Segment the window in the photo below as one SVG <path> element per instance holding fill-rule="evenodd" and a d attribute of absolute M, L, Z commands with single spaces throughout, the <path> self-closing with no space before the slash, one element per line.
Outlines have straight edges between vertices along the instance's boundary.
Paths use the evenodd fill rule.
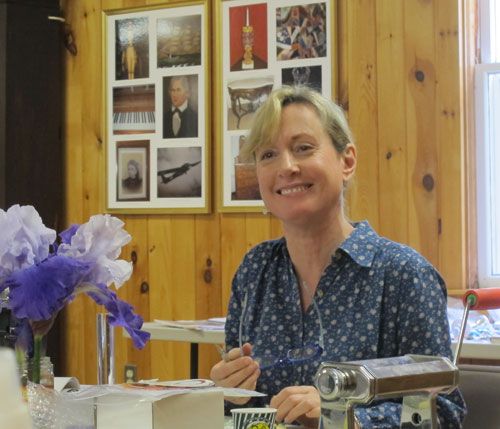
<path fill-rule="evenodd" d="M 480 0 L 480 34 L 481 62 L 476 65 L 476 110 L 477 156 L 478 244 L 478 279 L 481 287 L 500 287 L 500 0 Z"/>

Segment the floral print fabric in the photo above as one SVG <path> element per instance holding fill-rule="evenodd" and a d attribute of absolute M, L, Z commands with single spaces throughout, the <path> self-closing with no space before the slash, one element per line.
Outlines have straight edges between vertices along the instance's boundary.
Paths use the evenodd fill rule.
<path fill-rule="evenodd" d="M 366 221 L 352 225 L 356 228 L 334 253 L 319 282 L 314 297 L 321 316 L 311 305 L 304 314 L 301 308 L 298 284 L 284 238 L 261 243 L 248 252 L 234 277 L 226 324 L 226 342 L 228 347 L 238 347 L 242 301 L 247 300 L 242 323 L 242 341 L 252 343 L 254 355 L 271 355 L 282 358 L 288 350 L 320 341 L 320 317 L 324 332 L 324 353 L 318 360 L 313 363 L 263 370 L 256 388 L 270 397 L 289 385 L 312 385 L 320 361 L 342 361 L 420 354 L 451 357 L 449 329 L 446 311 L 446 290 L 442 278 L 429 262 L 410 247 L 393 242 L 377 235 Z M 357 408 L 356 415 L 363 428 L 399 428 L 401 401 L 394 400 Z M 460 428 L 465 412 L 465 406 L 459 391 L 437 397 L 439 419 L 442 428 Z"/>

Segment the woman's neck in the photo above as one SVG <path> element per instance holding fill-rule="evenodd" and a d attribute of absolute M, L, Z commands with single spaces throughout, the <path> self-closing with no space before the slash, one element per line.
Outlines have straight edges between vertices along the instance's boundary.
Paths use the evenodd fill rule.
<path fill-rule="evenodd" d="M 331 262 L 331 257 L 339 246 L 350 234 L 354 229 L 344 216 L 340 216 L 326 223 L 297 227 L 289 225 L 284 225 L 284 235 L 286 239 L 288 251 L 290 255 L 299 283 L 303 307 L 304 311 L 308 308 L 314 295 L 321 277 L 326 267 Z M 305 281 L 307 287 L 302 286 Z"/>

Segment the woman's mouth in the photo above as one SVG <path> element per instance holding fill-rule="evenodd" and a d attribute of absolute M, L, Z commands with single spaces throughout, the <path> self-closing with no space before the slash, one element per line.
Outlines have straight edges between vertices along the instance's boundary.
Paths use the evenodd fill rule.
<path fill-rule="evenodd" d="M 284 196 L 306 191 L 308 189 L 313 185 L 309 184 L 306 184 L 304 185 L 299 185 L 278 189 L 277 193 Z"/>

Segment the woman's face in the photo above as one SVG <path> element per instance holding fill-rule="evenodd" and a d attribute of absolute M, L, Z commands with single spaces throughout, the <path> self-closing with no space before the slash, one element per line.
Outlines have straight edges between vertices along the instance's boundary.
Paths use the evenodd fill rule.
<path fill-rule="evenodd" d="M 354 172 L 356 161 L 356 153 L 353 145 L 349 145 L 342 155 L 337 152 L 330 138 L 324 129 L 313 107 L 306 104 L 294 103 L 283 108 L 280 126 L 276 139 L 268 146 L 260 149 L 256 152 L 257 174 L 261 195 L 268 209 L 283 222 L 299 223 L 310 222 L 314 219 L 328 221 L 332 215 L 337 216 L 341 214 L 343 183 L 349 179 Z"/>
<path fill-rule="evenodd" d="M 136 178 L 138 174 L 138 172 L 136 168 L 133 164 L 128 164 L 128 174 L 130 178 Z"/>

